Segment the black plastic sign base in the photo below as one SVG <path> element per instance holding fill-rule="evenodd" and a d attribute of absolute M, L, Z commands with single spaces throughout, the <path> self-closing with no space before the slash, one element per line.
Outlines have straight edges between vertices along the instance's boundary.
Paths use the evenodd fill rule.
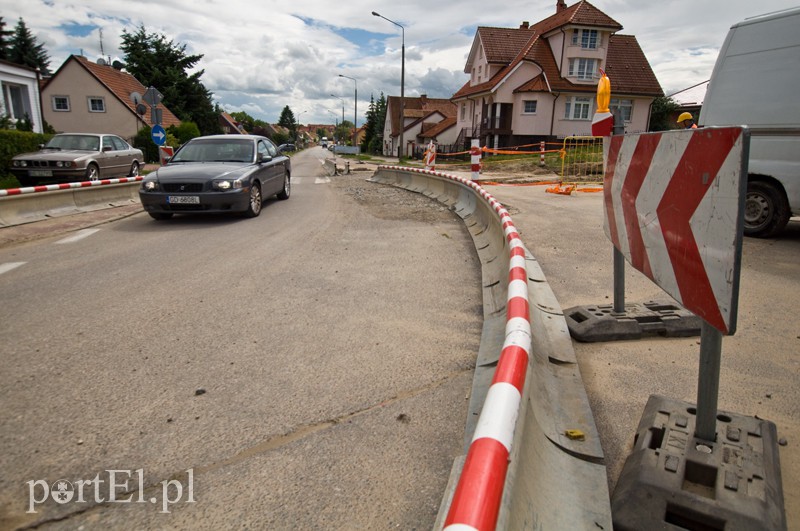
<path fill-rule="evenodd" d="M 688 530 L 719 531 L 787 530 L 775 424 L 769 421 L 718 411 L 716 426 L 716 441 L 710 442 L 694 437 L 696 408 L 692 404 L 652 395 L 647 403 L 635 437 L 633 450 L 626 461 L 612 497 L 612 517 L 614 529 L 621 531 L 648 530 Z"/>
<path fill-rule="evenodd" d="M 579 342 L 595 342 L 639 339 L 652 336 L 675 337 L 688 337 L 699 336 L 701 331 L 701 319 L 674 303 L 651 301 L 645 303 L 625 304 L 625 313 L 615 313 L 612 305 L 577 306 L 563 311 L 571 336 Z"/>

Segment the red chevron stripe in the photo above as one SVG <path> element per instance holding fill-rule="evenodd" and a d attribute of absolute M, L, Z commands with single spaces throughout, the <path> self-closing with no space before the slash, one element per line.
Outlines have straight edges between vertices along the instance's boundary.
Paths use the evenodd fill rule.
<path fill-rule="evenodd" d="M 727 333 L 728 327 L 721 313 L 690 224 L 691 219 L 708 190 L 713 185 L 721 167 L 741 133 L 741 129 L 728 129 L 712 134 L 694 134 L 677 166 L 657 209 L 663 235 L 678 285 L 682 305 L 722 332 Z"/>
<path fill-rule="evenodd" d="M 648 255 L 645 249 L 636 207 L 636 201 L 643 183 L 651 165 L 652 159 L 662 137 L 661 133 L 640 136 L 632 157 L 621 192 L 621 203 L 629 246 L 631 265 L 652 279 L 653 277 Z"/>

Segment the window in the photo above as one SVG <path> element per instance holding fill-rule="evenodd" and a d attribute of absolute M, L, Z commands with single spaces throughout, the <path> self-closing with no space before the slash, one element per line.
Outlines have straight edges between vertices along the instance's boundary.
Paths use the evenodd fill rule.
<path fill-rule="evenodd" d="M 611 99 L 609 107 L 612 112 L 618 110 L 625 123 L 626 122 L 630 122 L 631 120 L 633 102 L 629 99 Z"/>
<path fill-rule="evenodd" d="M 461 105 L 461 113 L 460 120 L 463 121 L 465 120 L 466 114 L 467 105 L 465 101 Z"/>
<path fill-rule="evenodd" d="M 579 97 L 575 96 L 568 99 L 565 104 L 565 118 L 572 120 L 588 120 L 590 117 L 590 108 L 592 99 L 588 97 Z"/>
<path fill-rule="evenodd" d="M 12 120 L 23 120 L 27 117 L 32 118 L 33 114 L 30 108 L 30 98 L 28 92 L 28 87 L 21 85 L 2 83 L 2 90 L 3 104 L 0 108 L 0 112 L 5 107 L 4 113 L 8 115 Z"/>
<path fill-rule="evenodd" d="M 574 58 L 569 60 L 569 70 L 568 75 L 576 77 L 580 80 L 592 80 L 596 75 L 596 71 L 598 64 L 598 60 L 585 58 Z"/>
<path fill-rule="evenodd" d="M 54 111 L 59 112 L 70 112 L 69 96 L 52 96 L 52 107 Z"/>
<path fill-rule="evenodd" d="M 88 97 L 89 112 L 105 112 L 104 99 L 101 97 Z"/>
<path fill-rule="evenodd" d="M 522 103 L 524 103 L 524 111 L 522 111 L 526 114 L 535 114 L 537 109 L 537 100 L 526 100 Z"/>
<path fill-rule="evenodd" d="M 104 151 L 107 147 L 109 150 L 114 151 L 115 149 L 112 138 L 108 136 L 104 136 L 103 138 L 102 147 Z"/>
<path fill-rule="evenodd" d="M 573 29 L 572 44 L 575 45 L 579 45 L 585 49 L 595 49 L 599 46 L 600 38 L 598 30 L 580 29 Z"/>
<path fill-rule="evenodd" d="M 128 146 L 126 142 L 120 138 L 116 136 L 112 136 L 108 138 L 111 138 L 112 142 L 115 147 L 115 150 L 127 150 Z"/>

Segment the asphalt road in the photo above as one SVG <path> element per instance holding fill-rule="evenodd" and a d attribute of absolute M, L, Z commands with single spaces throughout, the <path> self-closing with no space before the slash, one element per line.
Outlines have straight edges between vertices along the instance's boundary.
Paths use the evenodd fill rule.
<path fill-rule="evenodd" d="M 73 232 L 94 223 L 67 219 L 0 231 L 0 328 L 4 335 L 0 385 L 0 527 L 22 527 L 40 521 L 53 528 L 221 528 L 430 529 L 453 457 L 458 453 L 480 326 L 480 275 L 471 242 L 459 220 L 421 195 L 363 182 L 367 174 L 323 178 L 318 159 L 328 154 L 317 148 L 294 157 L 294 196 L 287 202 L 270 201 L 258 219 L 178 218 L 162 225 L 139 213 L 112 223 L 96 212 L 98 233 Z M 773 420 L 778 431 L 788 529 L 800 526 L 800 392 L 797 388 L 800 336 L 794 304 L 800 297 L 800 222 L 793 220 L 784 236 L 770 240 L 745 239 L 737 334 L 724 338 L 719 409 Z M 692 337 L 574 345 L 602 440 L 612 492 L 650 394 L 696 402 L 699 343 Z M 563 308 L 612 301 L 611 245 L 603 234 L 600 194 L 551 195 L 540 186 L 486 186 L 509 209 L 528 249 L 536 256 Z M 132 503 L 43 503 L 27 515 L 29 480 L 109 479 L 107 469 L 141 470 L 147 490 L 117 488 L 118 498 L 131 497 Z M 666 297 L 650 280 L 627 268 L 626 301 L 639 302 Z M 183 496 L 162 512 L 162 493 L 176 500 L 180 482 Z M 57 244 L 58 239 L 87 234 L 83 240 Z M 72 231 L 44 240 L 41 232 Z M 84 497 L 95 496 L 89 482 Z"/>
<path fill-rule="evenodd" d="M 367 173 L 325 178 L 319 161 L 329 153 L 316 148 L 293 158 L 293 193 L 288 201 L 269 200 L 258 219 L 194 216 L 156 222 L 144 213 L 58 235 L 60 225 L 75 229 L 75 218 L 46 222 L 54 236 L 0 246 L 0 360 L 0 528 L 110 529 L 151 528 L 216 529 L 235 527 L 258 529 L 424 529 L 432 526 L 454 457 L 460 453 L 473 365 L 480 338 L 482 315 L 479 264 L 469 235 L 458 218 L 425 197 L 365 181 Z"/>

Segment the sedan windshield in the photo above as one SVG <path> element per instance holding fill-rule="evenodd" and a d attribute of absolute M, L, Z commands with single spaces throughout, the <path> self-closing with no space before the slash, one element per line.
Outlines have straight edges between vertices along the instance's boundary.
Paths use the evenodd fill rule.
<path fill-rule="evenodd" d="M 180 149 L 170 161 L 171 163 L 184 162 L 228 162 L 249 163 L 253 163 L 253 142 L 248 140 L 209 139 L 211 140 L 197 140 L 189 142 Z"/>
<path fill-rule="evenodd" d="M 45 149 L 79 150 L 90 151 L 99 151 L 99 137 L 90 135 L 56 135 L 47 142 Z"/>

